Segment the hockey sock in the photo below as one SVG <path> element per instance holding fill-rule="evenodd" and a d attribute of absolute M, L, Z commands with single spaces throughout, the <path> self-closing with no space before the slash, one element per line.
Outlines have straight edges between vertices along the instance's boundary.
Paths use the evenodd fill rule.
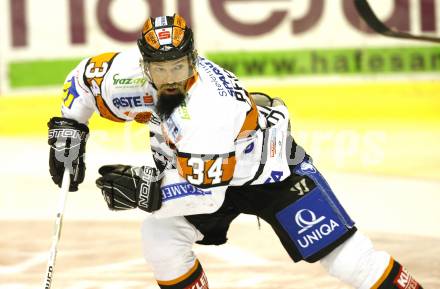
<path fill-rule="evenodd" d="M 196 260 L 194 265 L 188 272 L 176 279 L 167 281 L 163 281 L 157 280 L 157 282 L 161 289 L 209 289 L 208 282 L 207 278 L 199 261 Z"/>
<path fill-rule="evenodd" d="M 321 263 L 326 270 L 333 276 L 344 282 L 348 283 L 355 288 L 364 289 L 422 289 L 422 286 L 397 262 L 386 252 L 375 250 L 370 240 L 358 230 L 354 235 L 326 256 L 321 259 Z"/>
<path fill-rule="evenodd" d="M 421 285 L 411 276 L 407 270 L 391 257 L 389 264 L 383 274 L 375 284 L 372 288 L 376 289 L 423 289 Z"/>

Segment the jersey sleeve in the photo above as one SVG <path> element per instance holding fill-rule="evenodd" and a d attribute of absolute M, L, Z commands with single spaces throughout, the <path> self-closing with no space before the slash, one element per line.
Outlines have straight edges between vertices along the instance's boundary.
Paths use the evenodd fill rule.
<path fill-rule="evenodd" d="M 117 122 L 124 122 L 133 118 L 118 113 L 112 109 L 108 97 L 113 94 L 110 90 L 110 86 L 111 81 L 106 81 L 111 69 L 115 69 L 112 66 L 115 60 L 121 53 L 108 52 L 92 57 L 87 60 L 82 78 L 84 83 L 88 88 L 92 94 L 95 106 L 101 117 Z"/>
<path fill-rule="evenodd" d="M 102 117 L 117 122 L 122 122 L 134 120 L 143 123 L 147 123 L 151 114 L 149 106 L 153 103 L 152 96 L 145 94 L 142 86 L 145 82 L 138 83 L 141 78 L 128 78 L 137 73 L 138 64 L 136 56 L 129 51 L 118 53 L 108 52 L 83 60 L 67 77 L 63 88 L 64 88 L 62 111 L 63 116 L 74 119 L 83 123 L 86 123 L 95 110 Z M 124 72 L 128 79 L 118 79 Z M 133 84 L 134 80 L 139 81 Z"/>
<path fill-rule="evenodd" d="M 87 124 L 94 111 L 95 111 L 94 98 L 90 90 L 84 82 L 83 77 L 86 63 L 89 59 L 85 59 L 67 75 L 63 87 L 61 112 L 63 117 L 73 119 L 81 123 Z"/>

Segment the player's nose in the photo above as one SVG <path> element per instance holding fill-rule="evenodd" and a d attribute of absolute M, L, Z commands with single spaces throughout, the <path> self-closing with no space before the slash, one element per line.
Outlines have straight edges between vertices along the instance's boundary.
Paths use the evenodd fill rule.
<path fill-rule="evenodd" d="M 170 70 L 166 70 L 168 71 L 164 72 L 163 80 L 165 84 L 171 84 L 175 82 L 175 77 L 174 73 Z"/>

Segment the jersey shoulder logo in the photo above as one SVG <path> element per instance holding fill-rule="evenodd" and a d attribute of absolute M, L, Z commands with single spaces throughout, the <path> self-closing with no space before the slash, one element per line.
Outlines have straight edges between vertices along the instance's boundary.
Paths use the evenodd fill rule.
<path fill-rule="evenodd" d="M 108 52 L 110 53 L 104 53 L 91 58 L 89 60 L 86 64 L 84 74 L 84 81 L 91 91 L 95 98 L 95 104 L 99 111 L 101 116 L 116 122 L 122 122 L 126 120 L 120 118 L 113 113 L 103 98 L 102 93 L 102 84 L 104 77 L 108 72 L 114 59 L 119 53 Z"/>
<path fill-rule="evenodd" d="M 63 89 L 63 102 L 64 106 L 70 109 L 72 106 L 75 100 L 79 95 L 79 94 L 76 87 L 75 77 L 73 77 L 70 79 L 64 84 Z"/>

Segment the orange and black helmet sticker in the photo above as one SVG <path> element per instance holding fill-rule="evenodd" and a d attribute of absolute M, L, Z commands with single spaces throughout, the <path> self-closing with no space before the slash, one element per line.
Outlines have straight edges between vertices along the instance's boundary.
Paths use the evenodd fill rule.
<path fill-rule="evenodd" d="M 151 17 L 145 22 L 142 32 L 143 36 L 145 41 L 152 47 L 156 49 L 159 49 L 160 47 L 159 41 L 156 34 L 153 29 L 153 21 Z"/>
<path fill-rule="evenodd" d="M 186 27 L 186 21 L 179 15 L 175 15 L 174 19 L 173 28 L 173 37 L 172 42 L 173 46 L 178 47 L 181 43 L 184 37 L 184 30 Z"/>
<path fill-rule="evenodd" d="M 186 28 L 186 22 L 184 18 L 179 15 L 175 15 L 174 17 L 174 21 L 173 26 L 176 26 L 181 28 L 184 29 Z"/>
<path fill-rule="evenodd" d="M 181 43 L 184 37 L 184 30 L 182 28 L 178 27 L 173 27 L 173 35 L 172 42 L 173 46 L 178 47 Z"/>
<path fill-rule="evenodd" d="M 144 37 L 146 42 L 152 47 L 156 49 L 159 49 L 160 47 L 159 41 L 157 36 L 154 30 L 150 30 Z"/>
<path fill-rule="evenodd" d="M 145 22 L 142 33 L 145 34 L 150 30 L 153 28 L 152 19 L 150 18 Z"/>

